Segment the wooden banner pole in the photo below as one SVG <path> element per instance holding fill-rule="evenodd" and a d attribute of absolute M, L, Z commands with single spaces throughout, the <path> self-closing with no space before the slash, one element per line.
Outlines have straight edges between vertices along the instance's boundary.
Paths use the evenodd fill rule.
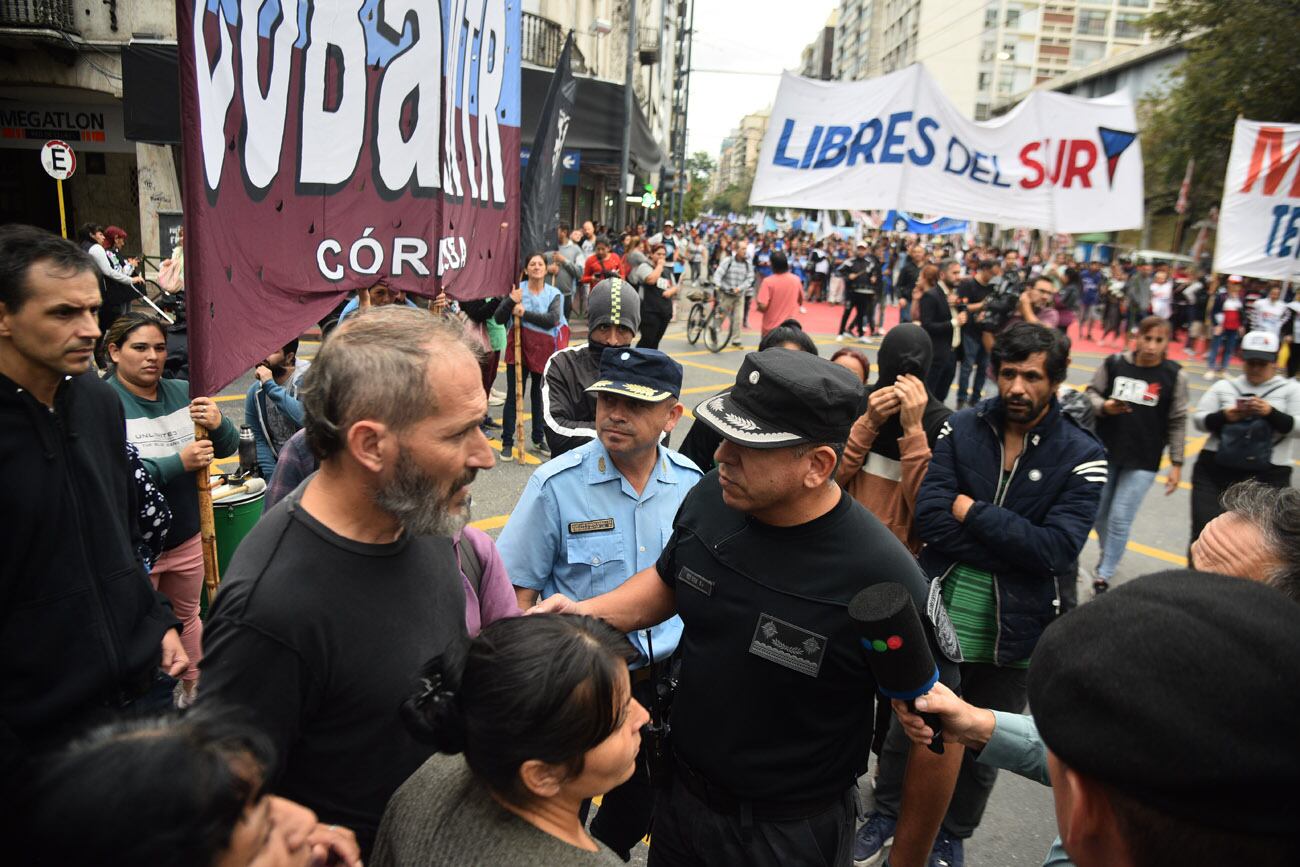
<path fill-rule="evenodd" d="M 202 467 L 196 474 L 200 524 L 200 532 L 204 566 L 204 581 L 209 606 L 213 605 L 220 583 L 216 544 L 215 521 L 211 494 L 210 467 Z M 195 440 L 210 439 L 210 434 L 203 425 L 195 424 Z"/>
<path fill-rule="evenodd" d="M 515 360 L 515 378 L 516 390 L 515 399 L 516 419 L 515 442 L 515 456 L 518 461 L 523 462 L 526 452 L 524 435 L 525 427 L 523 418 L 524 356 L 522 341 L 522 317 L 516 312 L 514 316 Z"/>

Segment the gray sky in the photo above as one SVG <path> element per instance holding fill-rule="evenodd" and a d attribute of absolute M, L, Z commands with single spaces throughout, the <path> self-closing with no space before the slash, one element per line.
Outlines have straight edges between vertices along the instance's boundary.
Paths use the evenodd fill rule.
<path fill-rule="evenodd" d="M 797 69 L 803 48 L 819 34 L 830 12 L 838 6 L 837 0 L 748 0 L 742 3 L 731 0 L 697 0 L 688 121 L 688 153 L 703 150 L 716 160 L 721 141 L 745 114 L 769 106 L 775 97 L 780 75 L 719 74 L 702 70 L 730 70 L 779 73 L 786 68 Z"/>

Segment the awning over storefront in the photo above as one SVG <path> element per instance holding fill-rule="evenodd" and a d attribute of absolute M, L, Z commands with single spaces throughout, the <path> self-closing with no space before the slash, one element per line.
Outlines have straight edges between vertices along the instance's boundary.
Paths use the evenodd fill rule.
<path fill-rule="evenodd" d="M 123 94 L 125 135 L 127 139 L 158 144 L 177 144 L 181 141 L 179 112 L 177 51 L 175 43 L 135 40 L 123 49 Z M 579 76 L 574 116 L 570 124 L 565 144 L 566 148 L 581 150 L 583 165 L 619 166 L 622 142 L 624 105 L 624 85 Z M 525 67 L 522 71 L 522 141 L 527 144 L 533 139 L 552 75 L 552 71 Z M 634 104 L 630 153 L 634 167 L 645 173 L 652 173 L 668 160 L 657 143 L 641 110 Z"/>
<path fill-rule="evenodd" d="M 618 166 L 622 147 L 624 104 L 624 85 L 585 77 L 576 77 L 575 116 L 570 123 L 565 142 L 566 149 L 581 149 L 584 165 L 600 164 Z M 553 73 L 546 70 L 525 67 L 522 71 L 522 141 L 529 144 L 535 135 L 538 122 Z M 644 173 L 652 173 L 668 160 L 655 140 L 648 123 L 635 101 L 630 146 L 630 157 L 633 165 Z"/>

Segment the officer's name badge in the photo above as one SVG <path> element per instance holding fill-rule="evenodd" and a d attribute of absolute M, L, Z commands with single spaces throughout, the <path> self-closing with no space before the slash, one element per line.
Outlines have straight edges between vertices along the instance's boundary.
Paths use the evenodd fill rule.
<path fill-rule="evenodd" d="M 604 518 L 586 521 L 572 522 L 568 525 L 569 533 L 575 535 L 611 530 L 615 529 L 615 521 L 611 518 Z"/>
<path fill-rule="evenodd" d="M 700 575 L 685 567 L 681 567 L 677 576 L 677 580 L 701 592 L 707 596 L 711 596 L 713 591 L 714 582 Z"/>

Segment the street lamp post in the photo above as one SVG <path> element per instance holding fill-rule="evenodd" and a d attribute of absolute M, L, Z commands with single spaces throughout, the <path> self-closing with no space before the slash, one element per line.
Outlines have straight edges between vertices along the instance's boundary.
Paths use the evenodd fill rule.
<path fill-rule="evenodd" d="M 629 0 L 627 50 L 625 70 L 624 118 L 619 177 L 619 196 L 621 211 L 619 224 L 621 228 L 627 228 L 628 210 L 624 199 L 632 192 L 627 180 L 630 171 L 630 149 L 631 129 L 633 121 L 634 95 L 633 82 L 634 78 L 636 43 L 638 29 L 637 0 Z"/>

